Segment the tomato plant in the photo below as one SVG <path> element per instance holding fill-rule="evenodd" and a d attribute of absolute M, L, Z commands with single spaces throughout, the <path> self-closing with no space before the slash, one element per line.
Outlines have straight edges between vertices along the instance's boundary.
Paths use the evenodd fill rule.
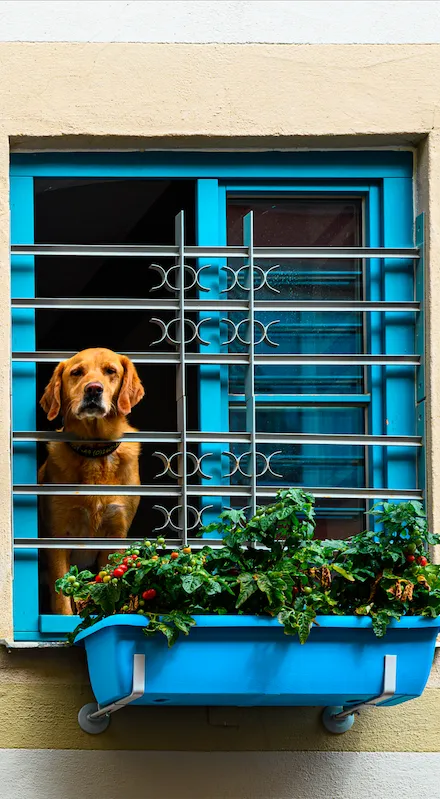
<path fill-rule="evenodd" d="M 157 556 L 157 545 L 163 551 L 163 540 L 138 542 L 123 553 L 109 554 L 108 563 L 96 576 L 88 571 L 78 572 L 76 565 L 56 583 L 56 590 L 73 597 L 82 620 L 72 637 L 80 630 L 113 613 L 135 613 L 145 616 L 145 635 L 150 636 L 161 632 L 172 646 L 180 633 L 187 635 L 195 622 L 192 616 L 203 614 L 239 614 L 269 615 L 278 619 L 286 634 L 297 635 L 304 644 L 317 615 L 365 615 L 371 617 L 374 631 L 379 636 L 384 634 L 390 621 L 405 615 L 422 615 L 434 617 L 440 614 L 440 567 L 429 562 L 427 545 L 439 543 L 440 539 L 429 532 L 423 508 L 419 502 L 386 503 L 375 506 L 370 513 L 375 519 L 374 528 L 344 540 L 323 541 L 314 538 L 315 521 L 313 496 L 299 489 L 280 490 L 273 504 L 259 508 L 250 520 L 239 510 L 224 511 L 217 522 L 200 530 L 199 534 L 217 532 L 222 540 L 217 549 L 202 545 L 196 552 L 187 547 Z"/>

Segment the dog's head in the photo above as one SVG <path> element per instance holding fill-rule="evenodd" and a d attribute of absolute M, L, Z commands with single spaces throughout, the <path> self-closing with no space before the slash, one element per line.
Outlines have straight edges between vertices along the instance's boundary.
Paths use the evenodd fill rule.
<path fill-rule="evenodd" d="M 144 389 L 134 366 L 129 358 L 104 348 L 92 348 L 80 352 L 68 360 L 58 364 L 42 397 L 40 403 L 49 420 L 53 420 L 61 413 L 66 420 L 70 415 L 77 419 L 101 418 L 118 415 L 127 415 L 131 410 L 144 396 Z"/>

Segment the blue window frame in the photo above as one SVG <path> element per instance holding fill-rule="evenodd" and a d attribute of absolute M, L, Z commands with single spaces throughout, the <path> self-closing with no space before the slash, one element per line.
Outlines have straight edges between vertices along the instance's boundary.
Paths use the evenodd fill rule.
<path fill-rule="evenodd" d="M 38 179 L 129 179 L 193 181 L 195 188 L 194 211 L 198 246 L 228 246 L 228 214 L 240 205 L 253 208 L 257 219 L 262 204 L 272 202 L 295 211 L 302 202 L 305 210 L 350 199 L 357 221 L 349 223 L 358 236 L 357 246 L 376 248 L 412 248 L 414 223 L 412 174 L 413 165 L 411 152 L 324 152 L 320 153 L 214 154 L 90 154 L 13 156 L 11 167 L 11 240 L 13 245 L 34 243 L 35 183 Z M 274 471 L 287 473 L 291 481 L 322 488 L 318 514 L 333 521 L 331 533 L 340 525 L 342 535 L 363 513 L 374 489 L 379 497 L 389 490 L 406 497 L 423 495 L 423 461 L 415 444 L 422 431 L 424 394 L 422 369 L 415 370 L 414 364 L 350 366 L 332 365 L 324 367 L 312 365 L 258 367 L 255 375 L 257 432 L 273 429 L 311 435 L 311 442 L 292 445 L 270 461 Z M 324 354 L 411 355 L 422 346 L 423 316 L 410 311 L 325 313 L 317 309 L 311 312 L 256 313 L 261 327 L 284 315 L 284 322 L 270 327 L 280 351 Z M 322 265 L 288 260 L 271 274 L 283 300 L 303 295 L 307 300 L 331 298 L 381 302 L 412 302 L 421 290 L 421 258 L 417 263 L 415 282 L 414 260 L 394 257 L 358 259 L 347 269 L 346 262 Z M 201 443 L 198 455 L 212 453 L 209 483 L 219 485 L 247 447 L 228 442 L 227 436 L 245 425 L 245 395 L 239 368 L 203 364 L 199 367 L 198 422 L 200 432 L 224 431 L 225 443 Z M 52 640 L 73 628 L 73 619 L 40 613 L 38 555 L 37 548 L 15 548 L 14 593 L 14 621 L 17 640 Z M 32 308 L 12 307 L 12 340 L 14 353 L 29 353 L 29 357 L 13 360 L 13 431 L 36 431 L 37 366 L 31 355 L 36 351 L 36 311 Z M 197 265 L 206 266 L 204 286 L 210 289 L 210 299 L 239 298 L 244 291 L 230 286 L 243 260 L 201 257 Z M 210 342 L 203 352 L 226 351 L 222 343 L 240 321 L 239 315 L 210 312 L 199 313 L 204 338 Z M 14 483 L 20 485 L 37 483 L 37 442 L 15 436 L 13 454 Z M 14 499 L 14 531 L 17 538 L 38 538 L 37 495 L 17 493 Z M 12 254 L 12 297 L 35 298 L 35 259 L 32 254 Z M 348 433 L 359 437 L 352 446 L 314 444 L 313 436 Z M 364 436 L 409 436 L 408 446 L 363 445 Z M 201 498 L 205 521 L 234 499 L 208 496 Z M 341 499 L 324 499 L 330 477 L 341 491 Z M 276 487 L 277 480 L 266 470 L 259 484 Z M 259 449 L 267 458 L 271 449 L 262 444 Z M 236 336 L 229 349 L 241 350 Z M 243 481 L 237 470 L 230 483 Z M 371 490 L 362 498 L 363 486 Z M 360 496 L 350 497 L 355 488 Z M 263 289 L 263 298 L 272 296 Z"/>

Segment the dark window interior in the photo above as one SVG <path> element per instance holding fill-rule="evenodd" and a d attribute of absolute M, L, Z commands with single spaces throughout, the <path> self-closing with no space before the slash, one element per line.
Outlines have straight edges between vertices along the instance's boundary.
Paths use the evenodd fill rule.
<path fill-rule="evenodd" d="M 35 179 L 35 243 L 86 244 L 174 244 L 174 218 L 182 209 L 185 213 L 187 243 L 195 244 L 195 185 L 193 181 L 88 179 Z M 70 297 L 131 298 L 155 296 L 149 292 L 158 282 L 158 275 L 148 268 L 153 258 L 75 257 L 36 257 L 36 297 Z M 150 320 L 155 311 L 87 310 L 44 310 L 36 312 L 36 350 L 78 351 L 89 347 L 102 346 L 121 352 L 146 351 L 158 336 L 158 329 Z M 153 365 L 137 367 L 146 391 L 145 399 L 134 408 L 130 419 L 133 426 L 141 430 L 176 431 L 175 366 Z M 162 516 L 151 508 L 155 500 L 142 498 L 130 533 L 134 538 L 151 535 L 153 527 L 160 525 Z M 55 429 L 53 423 L 48 422 L 38 403 L 53 370 L 53 364 L 39 364 L 37 372 L 37 430 Z M 155 446 L 144 444 L 140 466 L 142 483 L 154 484 L 154 476 L 162 470 L 160 460 L 151 456 Z M 188 372 L 189 426 L 197 430 L 198 389 L 195 369 Z M 45 448 L 43 444 L 39 450 L 39 464 L 45 459 Z M 170 266 L 163 261 L 156 260 L 164 266 Z M 159 296 L 173 296 L 167 292 Z M 166 313 L 159 314 L 166 320 Z"/>

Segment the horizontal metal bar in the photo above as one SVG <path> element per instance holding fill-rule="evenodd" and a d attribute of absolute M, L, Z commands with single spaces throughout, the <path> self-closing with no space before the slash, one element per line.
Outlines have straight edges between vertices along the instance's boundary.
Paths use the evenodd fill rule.
<path fill-rule="evenodd" d="M 363 301 L 347 301 L 283 300 L 276 301 L 257 300 L 255 304 L 255 311 L 278 313 L 283 312 L 390 312 L 415 312 L 420 311 L 420 302 L 385 302 Z"/>
<path fill-rule="evenodd" d="M 267 435 L 263 433 L 257 433 L 256 436 L 257 443 L 296 444 L 324 445 L 369 446 L 418 447 L 422 447 L 422 437 L 418 436 L 399 436 L 348 434 L 337 435 L 329 434 L 286 433 L 273 436 Z"/>
<path fill-rule="evenodd" d="M 65 432 L 45 431 L 17 431 L 13 433 L 13 441 L 20 442 L 43 442 L 54 441 L 84 443 L 102 443 L 102 440 L 81 439 L 71 434 Z M 181 439 L 179 432 L 157 432 L 141 431 L 133 433 L 125 433 L 120 439 L 114 439 L 115 442 L 121 442 L 160 443 L 179 443 Z"/>
<path fill-rule="evenodd" d="M 138 486 L 63 484 L 18 484 L 13 486 L 14 495 L 31 496 L 49 495 L 56 496 L 150 496 L 173 497 L 180 496 L 181 490 L 179 486 L 167 485 L 146 485 Z M 408 499 L 420 499 L 424 496 L 420 489 L 394 489 L 327 487 L 303 488 L 317 498 L 389 499 L 393 498 Z M 251 487 L 231 485 L 190 485 L 187 492 L 189 496 L 197 497 L 212 496 L 225 496 L 248 497 L 251 493 Z M 275 497 L 278 490 L 290 488 L 290 486 L 258 486 L 257 493 L 260 497 Z"/>
<path fill-rule="evenodd" d="M 256 432 L 256 443 L 267 444 L 294 444 L 368 446 L 422 447 L 422 436 L 390 436 L 384 435 L 336 434 L 281 433 L 269 434 Z M 248 443 L 250 439 L 250 433 L 244 432 L 200 432 L 188 432 L 186 439 L 188 443 Z M 13 441 L 39 442 L 52 441 L 101 444 L 102 441 L 81 440 L 67 433 L 37 431 L 33 432 L 19 431 L 13 434 Z M 140 432 L 134 433 L 127 433 L 121 438 L 113 441 L 127 441 L 145 443 L 179 443 L 181 439 L 180 433 Z"/>
<path fill-rule="evenodd" d="M 318 407 L 329 407 L 337 405 L 350 406 L 354 405 L 359 406 L 365 406 L 370 404 L 371 400 L 371 394 L 293 394 L 280 394 L 256 393 L 257 409 L 268 406 L 283 407 L 309 406 Z M 245 401 L 245 394 L 228 394 L 228 400 L 230 407 L 239 408 Z M 318 380 L 317 376 L 312 377 L 313 382 Z M 340 382 L 339 377 L 336 382 Z M 335 381 L 334 376 L 331 380 Z"/>
<path fill-rule="evenodd" d="M 26 549 L 30 548 L 39 549 L 63 549 L 104 550 L 113 551 L 121 548 L 125 549 L 143 540 L 138 538 L 95 538 L 91 539 L 85 538 L 36 538 L 14 537 L 14 549 Z M 193 538 L 188 538 L 188 544 L 194 549 L 200 549 L 207 545 L 213 547 L 219 547 L 223 545 L 221 539 Z M 176 548 L 182 546 L 182 539 L 174 538 L 166 538 L 166 544 L 167 548 Z M 149 538 L 152 543 L 156 540 L 154 536 Z"/>
<path fill-rule="evenodd" d="M 11 255 L 54 256 L 103 257 L 143 257 L 162 258 L 166 257 L 175 258 L 179 255 L 179 248 L 174 245 L 118 245 L 104 244 L 90 245 L 48 244 L 16 244 L 11 246 Z"/>
<path fill-rule="evenodd" d="M 174 299 L 98 298 L 12 298 L 11 303 L 12 308 L 30 308 L 52 310 L 162 310 L 177 311 L 179 307 L 179 301 Z M 420 312 L 420 302 L 337 301 L 255 300 L 255 311 L 276 313 L 285 312 Z M 228 312 L 237 311 L 248 312 L 248 306 L 245 301 L 229 299 L 219 300 L 203 300 L 185 299 L 185 309 L 189 312 Z"/>
<path fill-rule="evenodd" d="M 79 256 L 96 257 L 178 257 L 180 251 L 177 246 L 169 245 L 79 245 L 57 244 L 17 244 L 11 246 L 11 255 Z M 420 257 L 418 248 L 379 248 L 357 247 L 253 247 L 254 259 L 284 259 L 288 258 L 319 259 L 394 258 L 416 259 Z M 211 247 L 201 246 L 185 246 L 183 255 L 189 258 L 218 258 L 237 257 L 246 258 L 249 254 L 249 248 L 245 246 L 215 246 Z"/>
<path fill-rule="evenodd" d="M 324 354 L 260 354 L 256 353 L 254 357 L 256 365 L 282 366 L 287 365 L 351 365 L 355 366 L 370 365 L 409 365 L 418 366 L 421 362 L 421 356 L 416 355 Z M 186 354 L 186 361 L 188 365 L 233 364 L 248 365 L 250 356 L 246 353 L 208 353 L 196 352 Z M 72 351 L 25 351 L 12 353 L 12 360 L 16 362 L 46 363 L 57 362 L 73 357 L 76 353 Z M 179 353 L 170 352 L 166 353 L 135 352 L 126 354 L 136 364 L 179 364 Z"/>
<path fill-rule="evenodd" d="M 26 496 L 30 495 L 43 496 L 116 496 L 145 496 L 178 497 L 181 493 L 180 487 L 172 484 L 166 485 L 144 485 L 140 486 L 132 485 L 105 485 L 59 484 L 18 484 L 13 486 L 13 493 L 17 496 Z"/>
<path fill-rule="evenodd" d="M 15 297 L 11 299 L 11 306 L 15 308 L 58 309 L 63 309 L 76 310 L 80 309 L 99 310 L 178 310 L 179 305 L 178 300 L 173 299 L 145 298 L 92 298 L 88 297 L 80 298 L 57 298 L 47 297 L 29 298 Z"/>

